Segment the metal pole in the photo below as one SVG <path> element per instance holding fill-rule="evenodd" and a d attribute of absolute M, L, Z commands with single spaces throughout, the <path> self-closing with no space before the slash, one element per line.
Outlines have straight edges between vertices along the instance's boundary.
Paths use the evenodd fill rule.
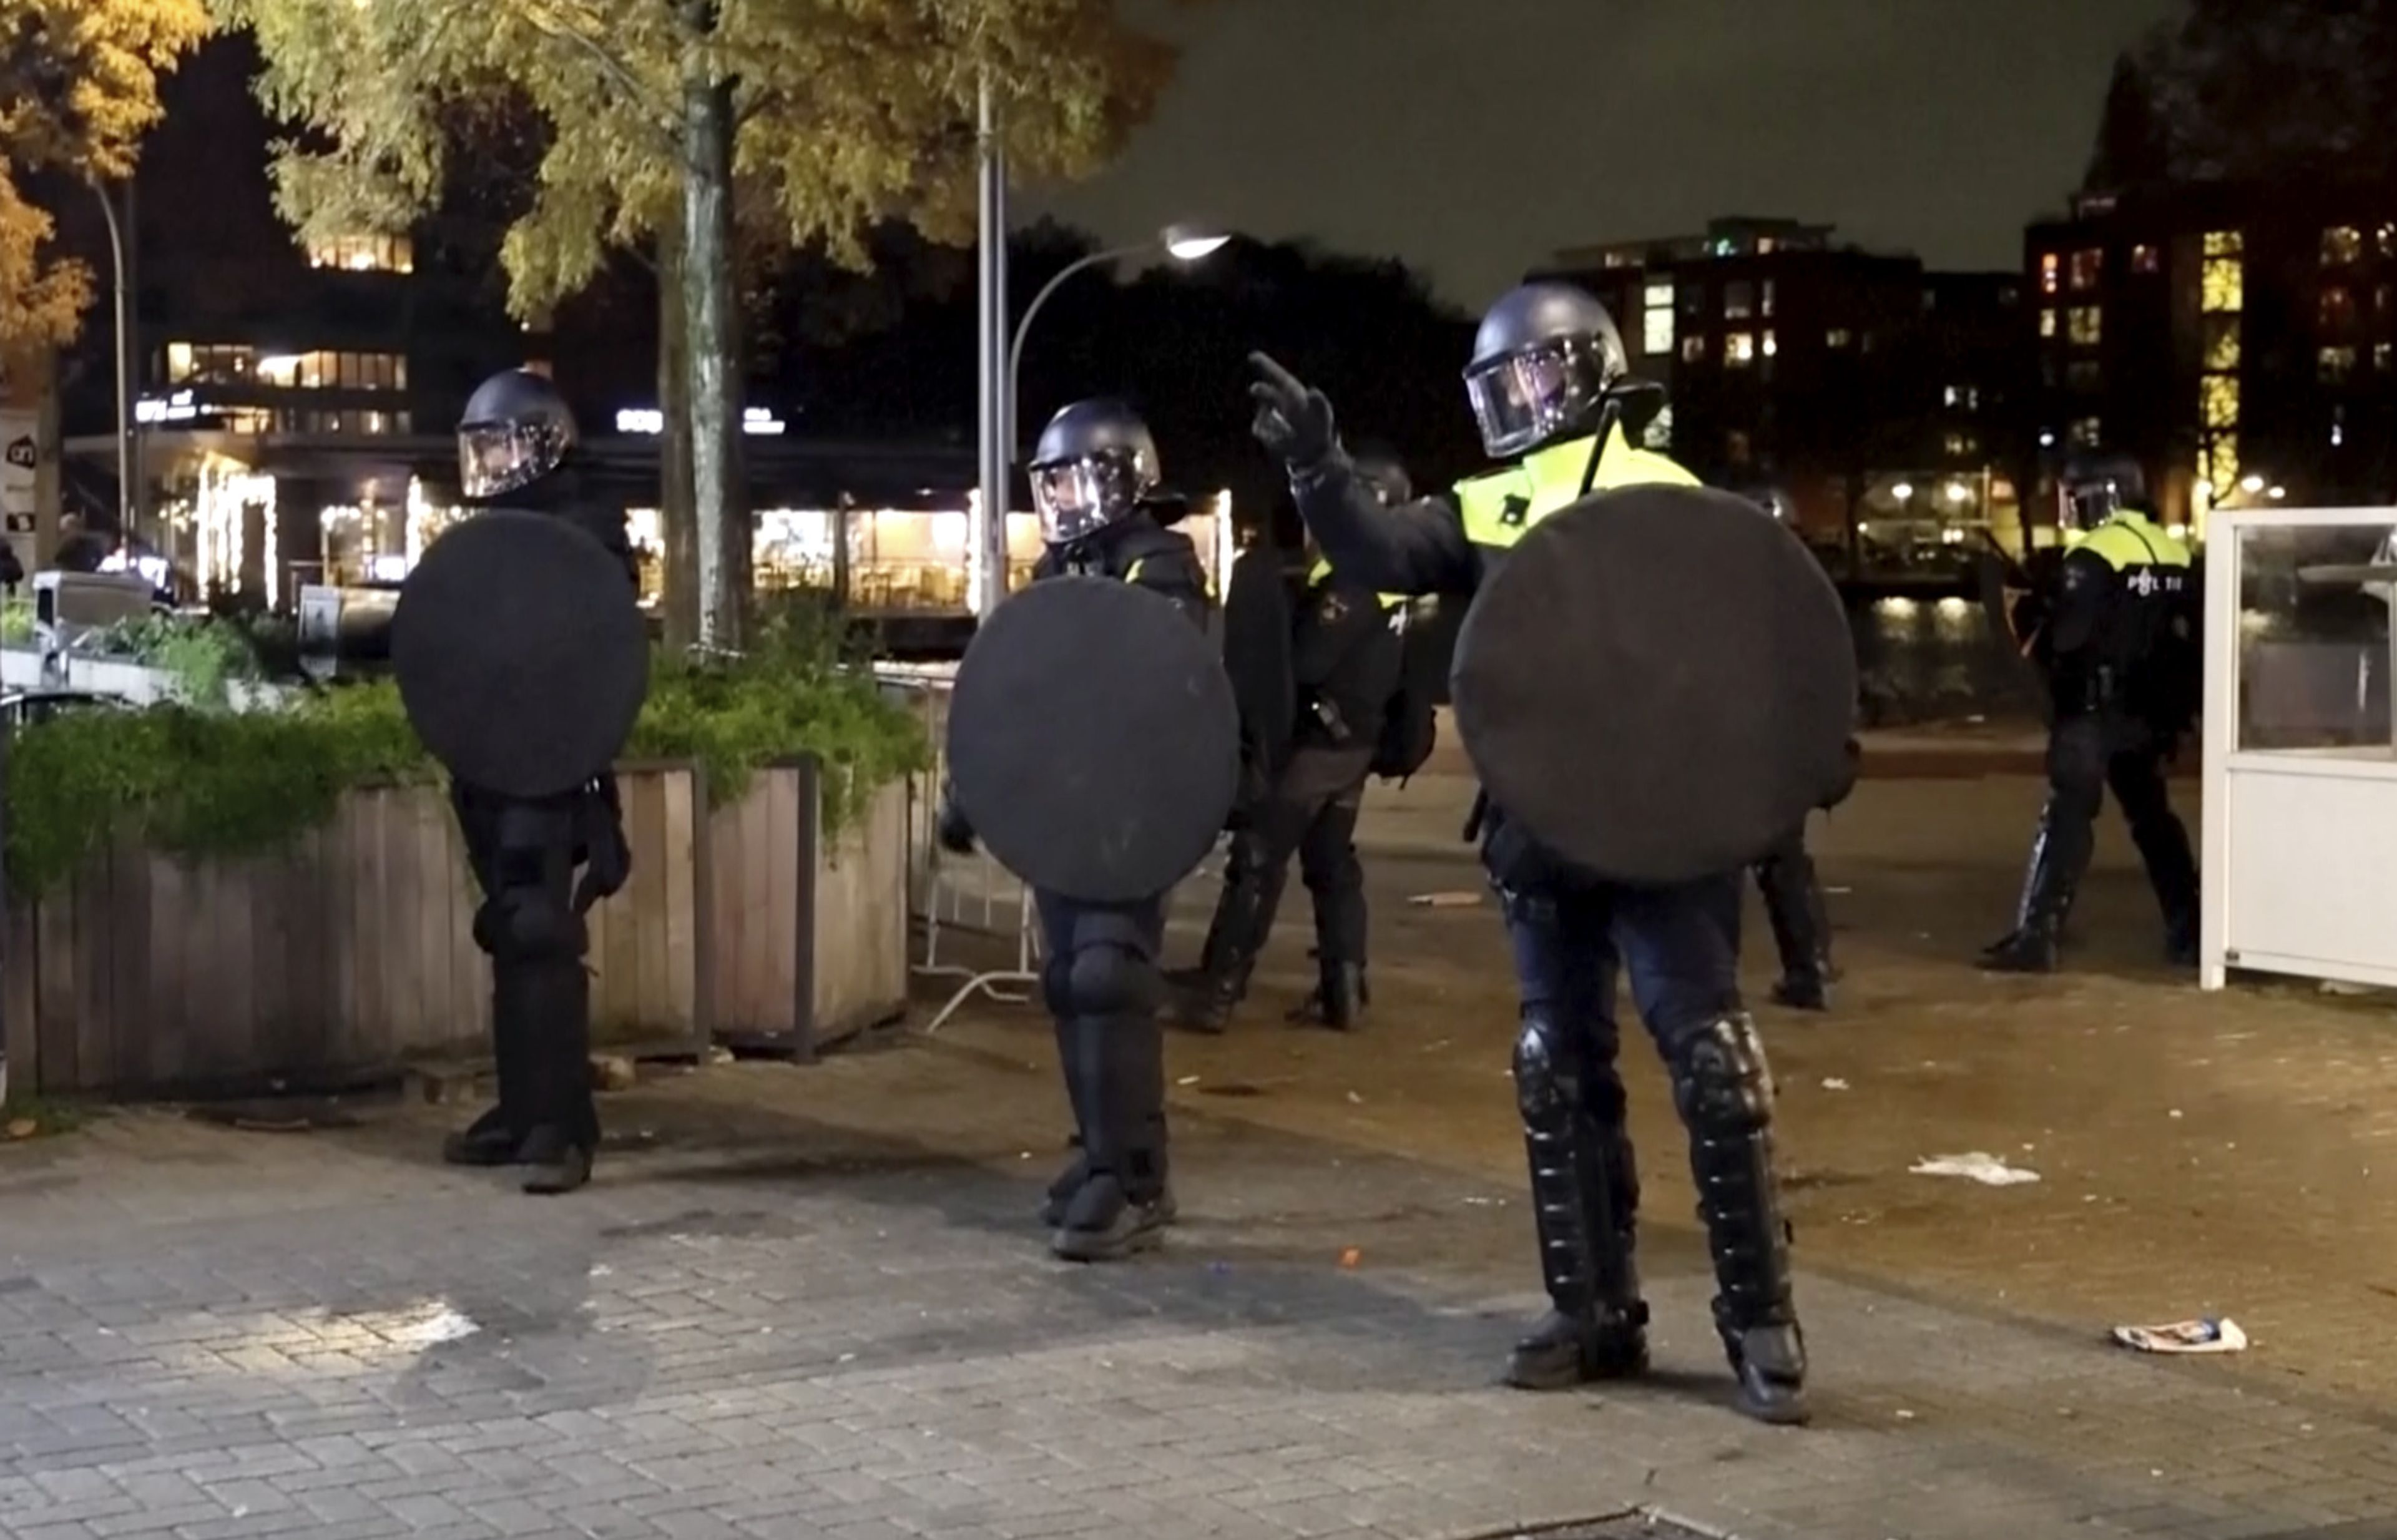
<path fill-rule="evenodd" d="M 105 214 L 111 244 L 114 284 L 116 413 L 120 479 L 118 538 L 121 543 L 134 538 L 139 504 L 137 483 L 138 449 L 132 395 L 133 341 L 125 238 L 114 201 L 103 185 L 94 181 L 90 185 Z"/>
<path fill-rule="evenodd" d="M 1016 444 L 1017 416 L 1020 401 L 1020 368 L 1025 340 L 1032 324 L 1049 299 L 1066 280 L 1083 270 L 1147 251 L 1154 242 L 1088 254 L 1063 268 L 1038 292 L 1016 325 L 1009 355 L 1005 412 L 1009 462 L 1011 465 Z"/>
<path fill-rule="evenodd" d="M 979 489 L 984 520 L 981 592 L 976 596 L 979 614 L 987 614 L 1007 595 L 1009 571 L 1007 528 L 1011 432 L 1007 391 L 1006 176 L 998 111 L 988 74 L 982 80 L 979 106 L 979 175 L 980 290 L 978 352 L 980 389 L 979 416 Z"/>

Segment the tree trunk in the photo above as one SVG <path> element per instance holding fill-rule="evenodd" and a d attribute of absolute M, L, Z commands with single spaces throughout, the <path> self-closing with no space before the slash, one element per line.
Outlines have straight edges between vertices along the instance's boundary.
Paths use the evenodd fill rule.
<path fill-rule="evenodd" d="M 732 229 L 732 87 L 718 76 L 701 40 L 715 27 L 714 6 L 702 4 L 690 8 L 696 33 L 686 60 L 683 132 L 685 148 L 683 283 L 686 309 L 692 476 L 697 532 L 697 642 L 702 648 L 737 649 L 741 645 L 750 563 L 751 529 L 741 463 L 743 409 Z"/>
<path fill-rule="evenodd" d="M 663 597 L 666 645 L 678 653 L 698 641 L 700 541 L 693 485 L 690 365 L 681 230 L 674 225 L 661 231 L 656 247 L 660 332 L 657 398 L 662 418 L 660 502 L 663 563 Z"/>

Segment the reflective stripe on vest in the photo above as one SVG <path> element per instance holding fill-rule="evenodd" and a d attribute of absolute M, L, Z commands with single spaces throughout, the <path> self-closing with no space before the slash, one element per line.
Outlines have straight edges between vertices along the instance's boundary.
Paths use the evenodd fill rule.
<path fill-rule="evenodd" d="M 1332 569 L 1328 558 L 1319 557 L 1307 574 L 1306 583 L 1308 589 L 1316 588 L 1332 576 Z M 1383 593 L 1376 596 L 1380 608 L 1386 611 L 1408 603 L 1410 596 L 1401 594 Z"/>
<path fill-rule="evenodd" d="M 1466 538 L 1476 545 L 1508 548 L 1540 519 L 1579 500 L 1583 476 L 1588 469 L 1591 440 L 1587 435 L 1538 450 L 1515 465 L 1455 484 L 1455 489 Z M 1665 456 L 1631 446 L 1618 434 L 1611 437 L 1592 484 L 1593 492 L 1640 484 L 1700 485 L 1696 477 Z"/>

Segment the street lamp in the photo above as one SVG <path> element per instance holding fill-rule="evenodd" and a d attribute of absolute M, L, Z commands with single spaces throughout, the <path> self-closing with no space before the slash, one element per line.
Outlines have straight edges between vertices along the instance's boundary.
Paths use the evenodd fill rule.
<path fill-rule="evenodd" d="M 135 537 L 139 505 L 137 473 L 137 414 L 134 409 L 132 371 L 135 344 L 133 337 L 125 237 L 115 203 L 107 188 L 96 180 L 89 184 L 105 215 L 111 246 L 114 288 L 116 414 L 120 482 L 118 540 L 127 543 Z"/>
<path fill-rule="evenodd" d="M 1178 263 L 1196 263 L 1226 246 L 1230 236 L 1199 226 L 1170 225 L 1151 241 L 1087 254 L 1058 271 L 1036 295 L 1017 323 L 1010 351 L 1003 423 L 1011 467 L 1014 462 L 1021 362 L 1028 331 L 1045 303 L 1067 279 L 1087 269 L 1126 258 L 1160 250 Z"/>

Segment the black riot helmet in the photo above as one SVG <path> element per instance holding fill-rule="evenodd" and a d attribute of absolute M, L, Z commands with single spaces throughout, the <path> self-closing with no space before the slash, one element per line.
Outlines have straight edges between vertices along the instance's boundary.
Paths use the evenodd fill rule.
<path fill-rule="evenodd" d="M 544 376 L 517 368 L 489 378 L 470 396 L 458 429 L 462 490 L 468 501 L 483 501 L 516 492 L 556 471 L 580 440 L 573 415 L 553 382 Z"/>
<path fill-rule="evenodd" d="M 2103 454 L 2074 458 L 2066 467 L 2064 478 L 2067 527 L 2085 533 L 2120 512 L 2144 507 L 2147 496 L 2144 474 L 2136 462 L 2123 454 Z"/>
<path fill-rule="evenodd" d="M 1509 460 L 1592 430 L 1609 394 L 1627 373 L 1627 357 L 1614 322 L 1600 301 L 1575 287 L 1558 283 L 1534 283 L 1514 289 L 1493 305 L 1480 326 L 1464 380 L 1486 450 L 1493 459 Z"/>
<path fill-rule="evenodd" d="M 1158 489 L 1162 475 L 1155 441 L 1145 422 L 1126 404 L 1107 398 L 1077 402 L 1058 412 L 1042 431 L 1028 468 L 1031 489 L 1047 543 L 1069 544 L 1118 521 L 1140 507 Z"/>
<path fill-rule="evenodd" d="M 1393 507 L 1413 501 L 1413 481 L 1403 465 L 1395 455 L 1380 449 L 1360 449 L 1354 457 L 1354 471 L 1357 477 L 1385 508 Z"/>

